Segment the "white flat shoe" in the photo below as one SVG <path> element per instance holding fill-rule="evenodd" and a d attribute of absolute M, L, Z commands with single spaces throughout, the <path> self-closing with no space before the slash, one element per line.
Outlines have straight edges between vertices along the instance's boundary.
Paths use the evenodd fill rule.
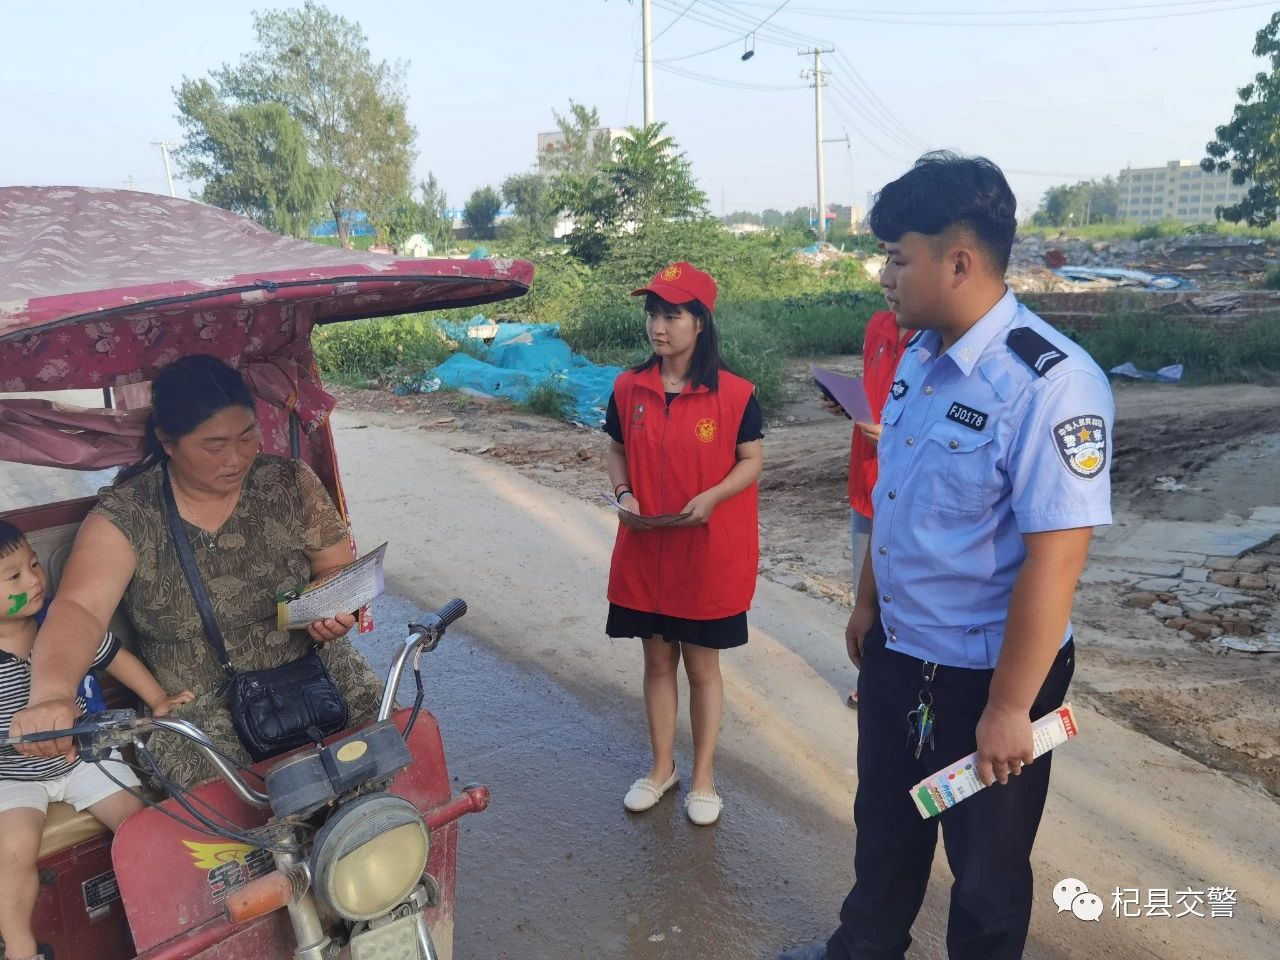
<path fill-rule="evenodd" d="M 646 777 L 641 778 L 634 782 L 624 797 L 624 805 L 628 811 L 639 813 L 646 811 L 654 807 L 661 799 L 664 794 L 677 784 L 679 780 L 678 771 L 674 769 L 672 773 L 665 783 L 658 785 Z"/>
<path fill-rule="evenodd" d="M 691 792 L 686 797 L 685 803 L 687 815 L 692 823 L 701 826 L 708 826 L 717 822 L 723 809 L 723 800 L 716 792 Z"/>

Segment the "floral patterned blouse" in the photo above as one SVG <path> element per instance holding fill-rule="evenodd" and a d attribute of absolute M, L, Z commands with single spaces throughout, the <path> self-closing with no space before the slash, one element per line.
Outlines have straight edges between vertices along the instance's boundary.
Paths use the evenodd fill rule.
<path fill-rule="evenodd" d="M 239 670 L 267 669 L 306 655 L 312 644 L 307 632 L 277 630 L 275 596 L 307 582 L 311 574 L 308 554 L 332 546 L 350 535 L 317 476 L 305 463 L 260 454 L 243 482 L 242 494 L 232 514 L 217 531 L 207 532 L 183 520 L 232 663 Z M 173 715 L 197 724 L 219 748 L 245 763 L 249 762 L 218 693 L 226 675 L 206 638 L 198 611 L 170 538 L 163 505 L 161 468 L 157 466 L 125 482 L 102 489 L 94 513 L 106 518 L 128 538 L 136 557 L 135 573 L 124 595 L 124 607 L 138 634 L 139 653 L 168 694 L 191 689 L 196 701 L 178 708 Z M 352 724 L 373 719 L 378 708 L 383 686 L 347 638 L 320 647 L 334 680 L 347 699 Z M 171 736 L 153 736 L 148 744 L 165 775 L 188 787 L 217 775 L 203 755 L 189 741 Z"/>

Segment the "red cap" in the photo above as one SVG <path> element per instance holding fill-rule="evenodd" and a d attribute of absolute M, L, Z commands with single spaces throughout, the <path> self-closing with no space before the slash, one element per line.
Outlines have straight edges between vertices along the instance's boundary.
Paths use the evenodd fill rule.
<path fill-rule="evenodd" d="M 665 267 L 657 273 L 649 285 L 632 291 L 632 296 L 653 293 L 669 303 L 680 305 L 696 300 L 714 314 L 717 292 L 717 284 L 711 276 L 686 262 L 678 262 Z"/>

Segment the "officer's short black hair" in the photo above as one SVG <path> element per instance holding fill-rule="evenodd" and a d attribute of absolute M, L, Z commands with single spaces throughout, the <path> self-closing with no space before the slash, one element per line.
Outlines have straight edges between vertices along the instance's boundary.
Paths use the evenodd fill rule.
<path fill-rule="evenodd" d="M 906 174 L 885 186 L 877 196 L 869 217 L 871 230 L 882 242 L 895 242 L 909 231 L 935 237 L 952 227 L 964 227 L 973 233 L 990 258 L 991 264 L 1002 276 L 1007 268 L 1016 229 L 1016 200 L 1004 175 L 996 164 L 984 157 L 967 157 L 948 151 L 933 151 L 920 157 Z"/>

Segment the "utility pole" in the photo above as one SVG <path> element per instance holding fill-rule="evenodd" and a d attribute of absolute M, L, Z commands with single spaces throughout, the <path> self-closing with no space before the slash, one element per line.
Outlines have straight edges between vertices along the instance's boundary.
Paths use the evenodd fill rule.
<path fill-rule="evenodd" d="M 652 19 L 651 0 L 642 0 L 642 27 L 643 85 L 644 125 L 648 127 L 654 123 L 653 83 L 652 40 Z"/>
<path fill-rule="evenodd" d="M 161 149 L 164 165 L 168 187 L 168 192 L 171 197 L 176 197 L 169 156 L 169 150 L 177 144 L 165 141 L 158 141 L 151 144 Z"/>
<path fill-rule="evenodd" d="M 825 83 L 821 60 L 822 53 L 834 52 L 834 47 L 816 48 L 799 51 L 799 56 L 814 56 L 814 66 L 811 72 L 806 71 L 812 78 L 815 91 L 815 138 L 818 220 L 817 226 L 819 243 L 826 241 L 825 180 L 822 99 L 822 89 Z"/>

